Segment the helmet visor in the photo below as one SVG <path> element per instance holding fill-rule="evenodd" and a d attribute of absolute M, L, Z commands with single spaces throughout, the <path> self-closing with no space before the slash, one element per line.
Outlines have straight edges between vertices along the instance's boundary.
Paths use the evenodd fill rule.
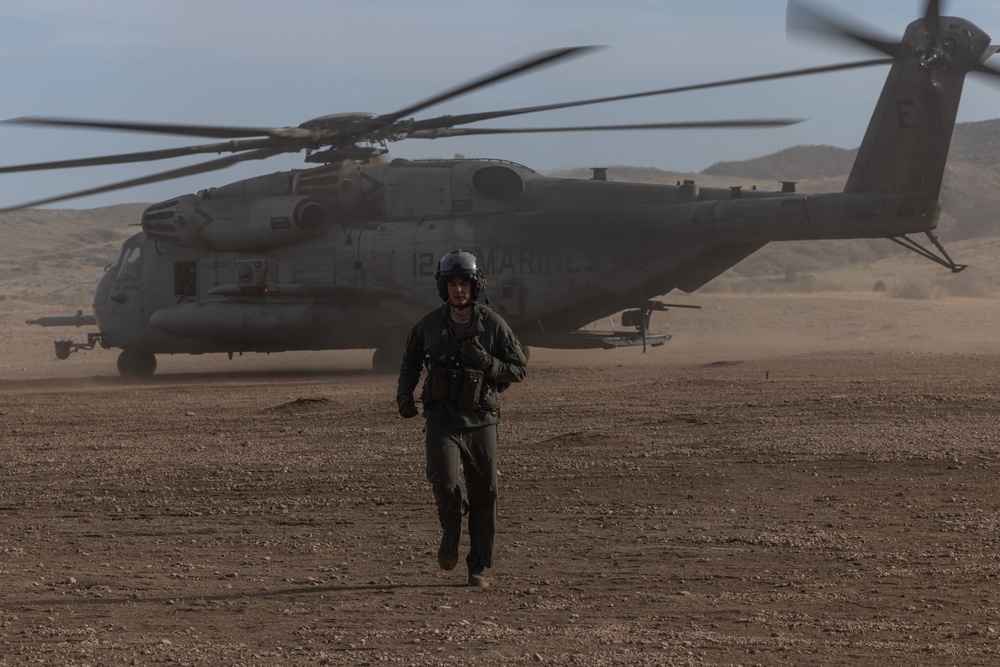
<path fill-rule="evenodd" d="M 475 275 L 477 271 L 476 260 L 475 256 L 470 253 L 461 251 L 453 251 L 442 257 L 439 264 L 439 270 L 442 275 Z"/>

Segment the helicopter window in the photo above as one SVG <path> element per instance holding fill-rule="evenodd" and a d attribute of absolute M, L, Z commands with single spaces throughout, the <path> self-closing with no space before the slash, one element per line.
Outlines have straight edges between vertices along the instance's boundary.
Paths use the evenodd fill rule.
<path fill-rule="evenodd" d="M 138 282 L 141 275 L 141 247 L 137 246 L 126 248 L 123 252 L 117 277 L 117 280 L 121 282 Z"/>
<path fill-rule="evenodd" d="M 197 266 L 195 261 L 183 261 L 174 263 L 174 286 L 175 296 L 182 297 L 191 297 L 197 295 Z"/>

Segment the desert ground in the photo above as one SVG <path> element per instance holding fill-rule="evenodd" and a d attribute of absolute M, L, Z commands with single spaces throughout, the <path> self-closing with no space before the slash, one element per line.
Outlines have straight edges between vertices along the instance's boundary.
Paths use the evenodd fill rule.
<path fill-rule="evenodd" d="M 370 351 L 162 358 L 153 378 L 125 381 L 115 371 L 115 352 L 97 349 L 56 361 L 51 340 L 84 333 L 27 326 L 26 319 L 84 309 L 94 283 L 129 229 L 107 230 L 104 213 L 79 212 L 73 226 L 52 227 L 55 213 L 31 212 L 5 229 L 0 255 L 0 461 L 0 664 L 329 665 L 333 664 L 794 665 L 996 665 L 1000 659 L 1000 497 L 994 472 L 1000 471 L 1000 390 L 1000 301 L 993 272 L 999 242 L 987 239 L 949 245 L 951 253 L 974 266 L 959 276 L 903 252 L 870 262 L 762 253 L 758 270 L 721 277 L 700 293 L 665 295 L 665 302 L 701 306 L 654 314 L 653 329 L 674 336 L 664 347 L 583 353 L 534 349 L 527 379 L 503 394 L 499 547 L 489 589 L 468 589 L 464 571 L 440 572 L 435 561 L 439 531 L 423 469 L 421 422 L 396 416 L 393 379 L 369 371 Z M 794 268 L 768 275 L 767 266 Z"/>
<path fill-rule="evenodd" d="M 997 424 L 1000 302 L 991 298 L 902 299 L 874 291 L 806 294 L 699 294 L 669 298 L 703 306 L 654 314 L 654 326 L 675 336 L 663 348 L 585 353 L 534 349 L 527 380 L 504 394 L 498 551 L 489 589 L 469 589 L 462 570 L 441 573 L 435 564 L 438 530 L 423 470 L 420 420 L 403 420 L 394 413 L 394 379 L 370 372 L 368 351 L 236 357 L 166 357 L 151 379 L 129 382 L 116 377 L 113 352 L 94 349 L 57 362 L 50 349 L 52 331 L 28 328 L 8 314 L 0 386 L 3 461 L 0 486 L 0 664 L 187 664 L 191 665 L 470 664 L 943 665 L 995 665 L 1000 658 L 1000 503 L 994 473 L 1000 469 L 1000 428 Z"/>

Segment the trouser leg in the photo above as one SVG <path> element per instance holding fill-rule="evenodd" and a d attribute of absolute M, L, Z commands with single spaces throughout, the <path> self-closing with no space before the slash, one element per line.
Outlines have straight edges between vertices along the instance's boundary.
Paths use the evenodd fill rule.
<path fill-rule="evenodd" d="M 461 487 L 461 435 L 459 431 L 440 424 L 428 422 L 426 426 L 426 476 L 432 487 L 439 518 L 443 528 L 461 521 L 464 502 Z"/>
<path fill-rule="evenodd" d="M 463 514 L 463 500 L 461 487 L 457 486 L 449 488 L 437 485 L 432 485 L 432 489 L 439 516 L 442 524 L 456 519 L 460 520 Z"/>
<path fill-rule="evenodd" d="M 494 547 L 497 513 L 497 470 L 496 461 L 497 435 L 496 424 L 466 431 L 461 451 L 468 495 L 469 513 L 469 529 L 471 548 L 466 560 L 470 572 L 477 572 L 493 564 Z"/>
<path fill-rule="evenodd" d="M 458 563 L 462 529 L 463 501 L 459 477 L 459 467 L 461 442 L 460 433 L 437 424 L 428 423 L 426 442 L 427 468 L 427 478 L 431 482 L 442 530 L 442 535 L 438 550 L 438 563 L 442 570 L 453 570 Z"/>
<path fill-rule="evenodd" d="M 497 471 L 496 460 L 497 438 L 496 424 L 475 429 L 455 429 L 443 424 L 428 422 L 426 433 L 427 479 L 431 483 L 441 524 L 446 533 L 457 524 L 461 526 L 461 517 L 468 508 L 471 548 L 466 560 L 470 571 L 476 572 L 493 565 L 497 510 Z M 461 477 L 463 469 L 468 493 L 468 503 L 462 498 Z"/>

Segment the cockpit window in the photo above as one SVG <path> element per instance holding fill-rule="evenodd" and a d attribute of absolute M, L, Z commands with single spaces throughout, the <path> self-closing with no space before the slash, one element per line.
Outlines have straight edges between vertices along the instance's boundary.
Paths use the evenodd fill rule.
<path fill-rule="evenodd" d="M 141 275 L 141 247 L 137 246 L 134 246 L 124 249 L 122 255 L 117 276 L 118 282 L 138 282 Z"/>
<path fill-rule="evenodd" d="M 182 297 L 191 297 L 197 295 L 197 266 L 195 261 L 179 261 L 174 263 L 174 288 L 175 296 Z"/>

